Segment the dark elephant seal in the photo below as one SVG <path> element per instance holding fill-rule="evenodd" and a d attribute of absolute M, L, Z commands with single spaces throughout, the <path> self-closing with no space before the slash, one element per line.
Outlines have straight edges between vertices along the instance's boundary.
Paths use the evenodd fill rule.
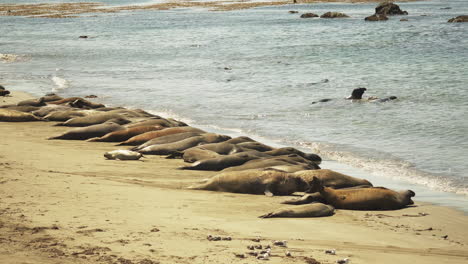
<path fill-rule="evenodd" d="M 93 142 L 119 142 L 124 141 L 134 136 L 135 136 L 151 131 L 157 131 L 163 129 L 163 127 L 161 126 L 156 125 L 154 126 L 140 126 L 134 127 L 112 132 L 107 134 L 103 136 L 102 137 L 89 139 L 88 141 Z"/>
<path fill-rule="evenodd" d="M 260 158 L 262 153 L 253 151 L 253 153 L 245 152 L 237 153 L 229 155 L 222 155 L 218 157 L 210 159 L 206 159 L 197 161 L 189 166 L 183 166 L 178 169 L 193 170 L 198 170 L 219 171 L 229 167 L 238 166 L 243 164 L 251 160 Z"/>
<path fill-rule="evenodd" d="M 156 145 L 152 145 L 148 147 L 142 149 L 138 151 L 143 154 L 152 155 L 168 155 L 175 152 L 182 151 L 189 148 L 197 145 L 202 144 L 221 142 L 230 139 L 230 137 L 225 135 L 221 135 L 212 133 L 206 133 L 199 136 L 196 136 L 179 141 L 171 143 Z"/>
<path fill-rule="evenodd" d="M 30 113 L 20 112 L 22 111 L 11 110 L 3 108 L 4 109 L 0 109 L 0 121 L 7 122 L 19 122 L 40 121 L 44 121 L 40 118 L 35 116 Z"/>
<path fill-rule="evenodd" d="M 321 203 L 315 203 L 311 204 L 296 206 L 282 209 L 259 216 L 259 218 L 269 218 L 278 217 L 293 218 L 316 217 L 322 217 L 329 216 L 333 215 L 335 210 L 333 206 L 328 205 Z"/>
<path fill-rule="evenodd" d="M 70 119 L 63 123 L 56 124 L 56 126 L 82 127 L 87 126 L 104 123 L 112 119 L 114 121 L 122 125 L 125 124 L 130 123 L 130 121 L 117 114 L 97 113 L 99 114 L 94 114 L 81 117 L 77 117 Z"/>
<path fill-rule="evenodd" d="M 321 169 L 318 165 L 295 154 L 288 155 L 258 159 L 251 160 L 239 166 L 235 166 L 224 169 L 223 171 L 238 171 L 256 169 L 262 169 L 270 167 L 286 165 L 288 166 L 293 165 L 305 165 L 301 168 L 314 169 Z"/>
<path fill-rule="evenodd" d="M 158 137 L 150 140 L 136 147 L 132 148 L 133 151 L 137 151 L 153 145 L 157 145 L 171 143 L 179 141 L 196 136 L 199 136 L 206 133 L 192 132 L 187 132 L 185 133 L 180 133 L 164 136 Z"/>
<path fill-rule="evenodd" d="M 18 106 L 37 106 L 35 107 L 45 106 L 46 104 L 43 97 L 40 97 L 42 98 L 26 100 L 18 102 L 17 105 Z"/>
<path fill-rule="evenodd" d="M 113 122 L 108 122 L 101 124 L 93 125 L 86 127 L 75 128 L 59 136 L 54 137 L 50 137 L 49 140 L 52 139 L 79 140 L 84 140 L 95 137 L 99 137 L 111 132 L 120 130 L 125 129 L 121 125 Z"/>
<path fill-rule="evenodd" d="M 255 142 L 242 142 L 237 144 L 237 146 L 247 149 L 256 150 L 262 152 L 274 150 L 275 149 L 271 147 L 262 143 L 254 141 Z"/>
<path fill-rule="evenodd" d="M 298 155 L 304 158 L 314 162 L 319 165 L 322 161 L 321 157 L 315 154 L 309 153 L 305 153 L 301 151 L 291 147 L 281 147 L 283 148 L 279 148 L 268 151 L 265 151 L 264 153 L 272 156 L 276 156 L 294 154 Z"/>
<path fill-rule="evenodd" d="M 64 111 L 54 111 L 50 113 L 43 117 L 45 119 L 49 121 L 52 121 L 65 122 L 73 118 L 87 116 L 87 114 L 81 111 L 71 110 L 66 110 Z"/>
<path fill-rule="evenodd" d="M 0 90 L 0 96 L 6 96 L 10 94 L 11 92 L 7 90 Z"/>
<path fill-rule="evenodd" d="M 325 187 L 317 177 L 314 177 L 312 182 L 310 184 L 312 192 L 319 192 L 326 202 L 328 204 L 333 206 L 337 209 L 362 210 L 394 210 L 403 208 L 414 203 L 411 198 L 415 196 L 414 191 L 409 190 L 398 192 L 381 187 L 360 188 L 354 189 L 340 189 L 336 190 L 329 187 Z"/>
<path fill-rule="evenodd" d="M 220 173 L 210 178 L 205 182 L 200 184 L 188 187 L 189 189 L 200 190 L 205 190 L 227 192 L 253 194 L 264 194 L 268 196 L 277 195 L 289 195 L 295 192 L 301 192 L 306 190 L 309 188 L 309 184 L 299 177 L 291 174 L 277 171 L 261 171 L 252 170 L 248 171 Z"/>
<path fill-rule="evenodd" d="M 327 187 L 331 187 L 335 189 L 339 189 L 358 186 L 372 186 L 372 183 L 364 179 L 357 178 L 340 173 L 332 170 L 326 169 L 320 169 L 318 170 L 306 170 L 295 172 L 295 175 L 301 177 L 305 180 L 311 182 L 315 176 L 316 177 L 321 180 L 322 184 Z"/>
<path fill-rule="evenodd" d="M 168 128 L 158 131 L 152 131 L 141 134 L 137 136 L 135 136 L 117 145 L 139 145 L 156 138 L 175 134 L 182 133 L 191 132 L 204 133 L 206 132 L 200 129 L 188 126 L 184 126 L 182 127 L 174 127 Z"/>

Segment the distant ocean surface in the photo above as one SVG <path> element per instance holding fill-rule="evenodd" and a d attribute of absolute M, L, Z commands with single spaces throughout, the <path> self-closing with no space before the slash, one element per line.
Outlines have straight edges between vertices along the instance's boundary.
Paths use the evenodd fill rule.
<path fill-rule="evenodd" d="M 141 108 L 183 120 L 192 125 L 236 135 L 241 134 L 281 145 L 295 146 L 384 179 L 415 185 L 437 192 L 447 193 L 468 204 L 468 23 L 446 23 L 449 18 L 468 13 L 468 0 L 436 0 L 432 1 L 399 3 L 401 8 L 409 12 L 409 16 L 396 16 L 385 22 L 365 22 L 363 18 L 374 13 L 375 4 L 301 4 L 225 12 L 212 12 L 200 9 L 181 9 L 165 11 L 147 11 L 104 14 L 88 14 L 78 18 L 50 19 L 1 16 L 0 53 L 21 55 L 16 62 L 0 63 L 0 83 L 9 88 L 39 95 L 54 91 L 64 96 L 97 95 L 107 104 Z M 366 95 L 382 97 L 393 95 L 399 97 L 396 101 L 381 103 L 360 103 L 343 100 L 357 87 L 367 87 Z M 306 12 L 322 13 L 338 10 L 352 16 L 347 19 L 300 19 L 299 15 Z M 152 1 L 100 1 L 114 4 L 147 3 Z M 323 98 L 335 98 L 331 102 L 311 104 Z M 79 35 L 88 35 L 89 39 L 78 39 Z M 299 14 L 290 14 L 288 10 L 298 10 Z M 0 0 L 4 4 L 13 1 Z"/>

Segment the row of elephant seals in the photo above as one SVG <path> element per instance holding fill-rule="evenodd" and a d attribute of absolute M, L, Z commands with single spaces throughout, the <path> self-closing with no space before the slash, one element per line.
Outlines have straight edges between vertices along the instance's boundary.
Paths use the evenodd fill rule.
<path fill-rule="evenodd" d="M 415 196 L 414 191 L 409 190 L 398 192 L 381 187 L 360 188 L 352 189 L 340 189 L 336 190 L 332 188 L 325 187 L 317 177 L 314 177 L 312 182 L 310 183 L 311 187 L 310 192 L 319 192 L 327 204 L 331 205 L 337 209 L 362 210 L 394 210 L 403 208 L 414 203 L 411 198 Z"/>
<path fill-rule="evenodd" d="M 75 128 L 62 134 L 62 135 L 54 137 L 50 137 L 49 139 L 54 139 L 77 140 L 84 140 L 96 137 L 100 137 L 111 132 L 120 130 L 124 129 L 120 124 L 112 122 L 106 122 L 102 124 L 93 125 L 85 127 Z"/>
<path fill-rule="evenodd" d="M 295 192 L 303 192 L 309 188 L 309 184 L 299 177 L 291 174 L 277 171 L 268 171 L 249 170 L 245 171 L 221 173 L 209 178 L 206 182 L 196 185 L 188 187 L 189 189 L 198 190 L 203 190 L 250 194 L 264 194 L 268 196 L 279 195 L 289 195 Z"/>
<path fill-rule="evenodd" d="M 88 141 L 93 142 L 119 142 L 127 140 L 132 137 L 151 131 L 158 131 L 162 129 L 164 127 L 156 125 L 152 125 L 154 126 L 140 126 L 129 128 L 127 128 L 123 130 L 115 131 L 107 134 L 101 137 L 88 140 Z"/>
<path fill-rule="evenodd" d="M 259 218 L 263 218 L 284 217 L 293 218 L 316 217 L 321 217 L 330 216 L 334 214 L 335 208 L 332 206 L 321 203 L 312 203 L 314 204 L 309 204 L 291 207 L 282 209 L 259 216 Z"/>
<path fill-rule="evenodd" d="M 188 126 L 184 126 L 182 127 L 172 127 L 168 128 L 158 131 L 152 131 L 141 134 L 137 136 L 135 136 L 117 145 L 132 145 L 134 146 L 142 144 L 150 140 L 160 137 L 176 134 L 180 133 L 193 132 L 204 133 L 206 132 L 200 129 Z"/>
<path fill-rule="evenodd" d="M 32 114 L 14 110 L 6 109 L 2 108 L 4 109 L 0 109 L 0 121 L 9 122 L 20 122 L 39 121 L 43 121 L 42 119 L 33 115 Z"/>

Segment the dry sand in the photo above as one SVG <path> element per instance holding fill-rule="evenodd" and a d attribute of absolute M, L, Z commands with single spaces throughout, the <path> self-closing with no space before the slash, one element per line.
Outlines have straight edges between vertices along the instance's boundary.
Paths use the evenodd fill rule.
<path fill-rule="evenodd" d="M 396 211 L 354 211 L 338 210 L 334 216 L 322 218 L 288 219 L 258 219 L 260 215 L 284 206 L 280 202 L 290 198 L 187 190 L 183 187 L 214 174 L 213 172 L 186 171 L 176 170 L 183 162 L 179 160 L 167 160 L 158 156 L 150 156 L 141 161 L 113 161 L 104 159 L 103 152 L 118 148 L 109 143 L 95 143 L 79 141 L 48 141 L 47 137 L 59 134 L 69 128 L 52 126 L 53 122 L 3 123 L 0 128 L 0 263 L 117 263 L 121 264 L 138 263 L 144 264 L 159 263 L 332 263 L 339 259 L 349 258 L 351 263 L 397 263 L 401 264 L 456 263 L 468 263 L 468 218 L 462 213 L 449 208 L 416 202 L 416 206 Z M 288 240 L 288 248 L 273 246 L 270 260 L 264 261 L 248 255 L 243 259 L 234 255 L 248 252 L 247 245 L 269 245 L 275 240 Z M 0 98 L 0 104 L 9 104 L 31 96 L 14 91 L 12 97 Z M 208 234 L 225 237 L 230 236 L 232 241 L 207 241 Z M 326 249 L 336 249 L 336 255 L 324 254 Z M 292 257 L 285 256 L 285 251 L 291 251 Z M 251 241 L 258 238 L 260 242 Z"/>

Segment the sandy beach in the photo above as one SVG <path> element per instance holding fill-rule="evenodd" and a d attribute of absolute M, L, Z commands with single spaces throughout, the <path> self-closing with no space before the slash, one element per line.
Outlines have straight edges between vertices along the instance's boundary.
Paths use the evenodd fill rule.
<path fill-rule="evenodd" d="M 350 263 L 452 263 L 466 263 L 468 259 L 468 217 L 453 209 L 419 202 L 416 194 L 414 206 L 394 211 L 359 211 L 337 210 L 335 216 L 320 218 L 283 218 L 261 219 L 258 216 L 284 206 L 280 202 L 290 198 L 202 191 L 186 190 L 186 186 L 215 174 L 215 172 L 175 170 L 184 163 L 180 160 L 168 160 L 158 156 L 148 156 L 139 161 L 124 161 L 106 160 L 102 153 L 119 148 L 115 144 L 78 141 L 52 141 L 45 139 L 69 129 L 65 127 L 54 127 L 52 122 L 1 123 L 0 128 L 2 137 L 0 151 L 0 263 L 199 263 L 335 263 L 338 259 L 349 258 Z M 273 246 L 269 261 L 259 260 L 247 254 L 249 245 Z M 11 97 L 0 97 L 0 104 L 10 104 L 32 97 L 27 94 L 13 91 Z M 207 235 L 229 237 L 233 240 L 209 241 Z M 273 245 L 274 240 L 287 240 L 287 248 Z M 325 250 L 336 249 L 336 255 L 325 254 Z M 288 250 L 292 256 L 284 255 Z"/>

